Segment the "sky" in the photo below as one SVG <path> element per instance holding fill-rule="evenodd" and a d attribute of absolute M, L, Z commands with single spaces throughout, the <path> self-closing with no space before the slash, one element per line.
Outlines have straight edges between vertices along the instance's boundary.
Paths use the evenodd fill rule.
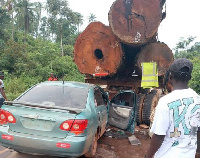
<path fill-rule="evenodd" d="M 166 43 L 170 49 L 173 49 L 180 40 L 181 36 L 182 37 L 186 39 L 190 36 L 196 37 L 195 43 L 196 42 L 200 42 L 200 0 L 166 0 L 166 9 L 167 15 L 166 17 L 161 23 L 158 30 L 158 37 L 159 41 Z M 108 13 L 110 9 L 110 8 L 115 0 L 68 0 L 69 4 L 69 6 L 73 11 L 81 13 L 84 17 L 84 22 L 81 28 L 82 32 L 88 25 L 88 18 L 90 14 L 91 13 L 95 15 L 96 16 L 96 20 L 101 22 L 105 24 L 105 25 L 109 25 L 108 18 Z"/>

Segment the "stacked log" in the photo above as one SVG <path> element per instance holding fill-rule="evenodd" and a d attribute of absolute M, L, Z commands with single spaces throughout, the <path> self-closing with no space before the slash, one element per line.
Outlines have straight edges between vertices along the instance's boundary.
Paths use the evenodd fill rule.
<path fill-rule="evenodd" d="M 158 27 L 162 19 L 162 9 L 160 1 L 161 0 L 116 0 L 113 4 L 111 8 L 108 16 L 109 24 L 111 27 L 114 34 L 120 38 L 123 43 L 130 44 L 137 46 L 143 45 L 146 43 L 157 33 Z"/>
<path fill-rule="evenodd" d="M 111 30 L 110 27 L 105 25 L 100 22 L 93 22 L 88 25 L 88 26 L 78 37 L 76 40 L 74 48 L 74 60 L 80 72 L 84 74 L 88 74 L 92 75 L 98 73 L 106 74 L 110 76 L 111 76 L 117 72 L 121 67 L 122 70 L 123 64 L 123 59 L 124 53 L 121 46 L 120 41 L 114 34 Z"/>
<path fill-rule="evenodd" d="M 150 43 L 148 44 L 144 47 L 141 50 L 137 55 L 135 61 L 135 65 L 137 68 L 139 74 L 143 73 L 142 72 L 142 70 L 141 63 L 144 62 L 152 62 L 152 61 L 157 63 L 158 75 L 158 76 L 162 76 L 165 75 L 166 72 L 171 64 L 172 64 L 173 60 L 173 54 L 171 50 L 166 44 L 157 42 L 158 43 Z"/>
<path fill-rule="evenodd" d="M 171 50 L 166 44 L 158 42 L 157 37 L 156 39 L 158 28 L 163 18 L 163 14 L 162 11 L 165 0 L 116 0 L 112 5 L 108 14 L 109 26 L 107 26 L 100 22 L 94 22 L 90 23 L 86 29 L 77 37 L 74 48 L 74 60 L 80 72 L 87 75 L 93 75 L 97 73 L 105 74 L 109 77 L 129 77 L 135 72 L 141 77 L 141 62 L 157 62 L 158 68 L 158 75 L 163 76 L 173 61 L 173 55 Z"/>

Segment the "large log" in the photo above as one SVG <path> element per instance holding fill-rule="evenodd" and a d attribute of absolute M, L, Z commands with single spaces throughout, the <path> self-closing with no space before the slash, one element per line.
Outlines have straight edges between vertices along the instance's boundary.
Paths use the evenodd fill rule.
<path fill-rule="evenodd" d="M 162 20 L 162 7 L 161 0 L 116 0 L 112 5 L 109 12 L 108 16 L 109 24 L 111 28 L 115 35 L 119 37 L 123 43 L 130 44 L 136 46 L 140 46 L 145 44 L 151 40 L 156 33 L 160 24 Z"/>
<path fill-rule="evenodd" d="M 113 33 L 110 27 L 103 24 L 104 23 L 98 22 L 91 22 L 87 27 L 77 38 L 75 42 L 74 51 L 74 60 L 78 68 L 81 73 L 86 74 L 93 75 L 97 73 L 100 74 L 105 74 L 107 73 L 109 77 L 110 76 L 114 75 L 117 71 L 123 64 L 123 55 L 124 55 L 119 38 L 113 34 Z"/>
<path fill-rule="evenodd" d="M 174 59 L 172 51 L 166 44 L 162 43 L 150 43 L 143 47 L 139 53 L 137 55 L 135 61 L 135 65 L 140 75 L 141 75 L 142 71 L 141 63 L 144 62 L 156 62 L 157 64 L 158 72 L 158 76 L 161 76 L 165 74 L 169 67 L 172 63 Z"/>

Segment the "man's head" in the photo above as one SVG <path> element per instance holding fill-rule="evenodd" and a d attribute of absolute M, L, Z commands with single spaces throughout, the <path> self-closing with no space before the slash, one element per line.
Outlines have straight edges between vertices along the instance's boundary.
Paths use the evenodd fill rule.
<path fill-rule="evenodd" d="M 0 79 L 4 79 L 4 72 L 1 72 L 0 70 Z"/>
<path fill-rule="evenodd" d="M 175 60 L 172 64 L 169 69 L 169 72 L 173 77 L 176 81 L 188 82 L 191 78 L 191 74 L 193 69 L 193 65 L 189 60 L 184 58 L 180 58 L 180 59 Z"/>
<path fill-rule="evenodd" d="M 51 73 L 50 76 L 53 77 L 54 77 L 54 73 Z"/>

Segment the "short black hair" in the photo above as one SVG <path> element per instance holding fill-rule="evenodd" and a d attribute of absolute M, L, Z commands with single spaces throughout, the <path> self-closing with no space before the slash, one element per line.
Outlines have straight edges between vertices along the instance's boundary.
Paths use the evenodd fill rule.
<path fill-rule="evenodd" d="M 180 58 L 180 59 L 175 60 L 172 64 L 169 69 L 169 74 L 170 72 L 173 76 L 175 80 L 180 81 L 189 81 L 191 78 L 191 74 L 193 69 L 193 65 L 189 60 L 184 58 Z"/>

